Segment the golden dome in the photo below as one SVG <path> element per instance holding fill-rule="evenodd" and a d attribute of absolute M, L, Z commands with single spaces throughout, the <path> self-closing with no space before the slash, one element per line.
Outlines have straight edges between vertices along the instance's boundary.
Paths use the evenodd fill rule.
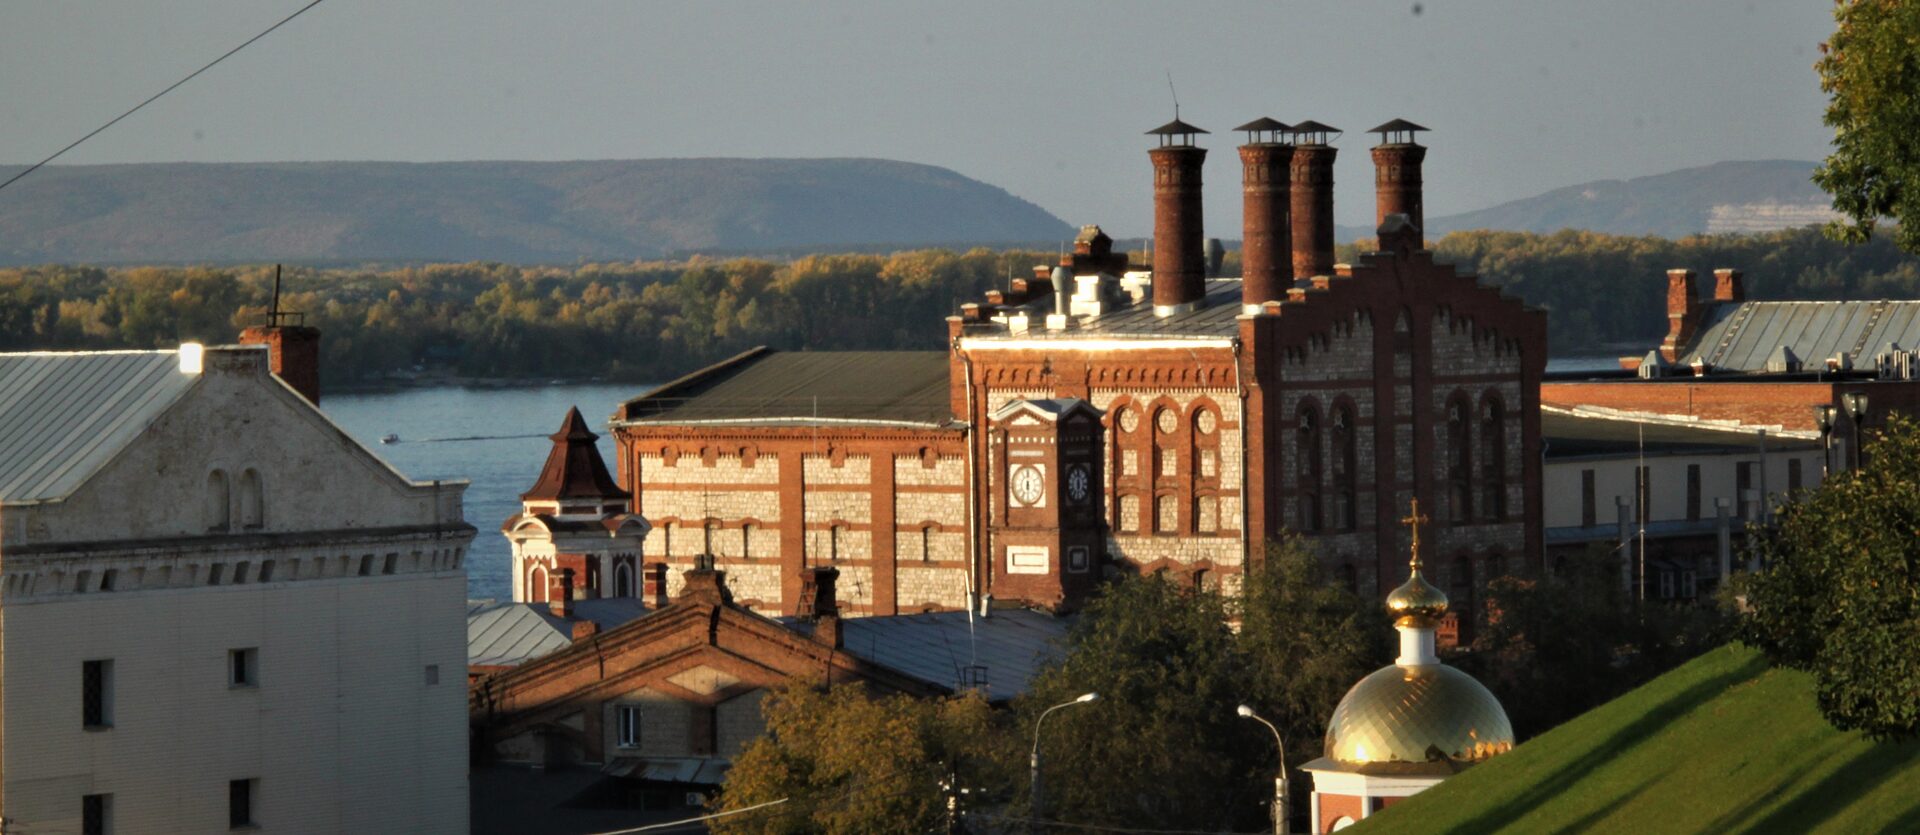
<path fill-rule="evenodd" d="M 1503 708 L 1491 692 L 1469 675 L 1442 663 L 1410 666 L 1389 665 L 1360 680 L 1342 699 L 1330 720 L 1323 750 L 1328 758 L 1351 765 L 1387 762 L 1411 763 L 1444 762 L 1471 764 L 1508 751 L 1516 740 Z"/>
<path fill-rule="evenodd" d="M 1420 625 L 1430 626 L 1438 622 L 1448 609 L 1449 601 L 1444 592 L 1426 580 L 1420 570 L 1420 564 L 1416 561 L 1413 565 L 1409 579 L 1389 594 L 1386 602 L 1390 614 L 1395 617 L 1396 624 L 1405 626 Z"/>

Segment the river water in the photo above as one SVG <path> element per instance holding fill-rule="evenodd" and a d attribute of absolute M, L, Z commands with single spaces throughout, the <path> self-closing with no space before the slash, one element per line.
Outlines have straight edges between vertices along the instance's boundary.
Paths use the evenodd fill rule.
<path fill-rule="evenodd" d="M 517 496 L 533 485 L 552 443 L 546 437 L 558 429 L 568 408 L 578 405 L 589 424 L 604 435 L 598 443 L 610 470 L 614 465 L 613 440 L 604 434 L 606 421 L 619 404 L 652 388 L 644 384 L 591 384 L 500 389 L 424 388 L 381 393 L 330 395 L 323 400 L 323 409 L 344 429 L 413 480 L 466 479 L 472 482 L 465 495 L 466 520 L 479 529 L 467 559 L 470 597 L 504 599 L 509 596 L 510 546 L 498 527 L 521 507 Z M 1553 359 L 1548 370 L 1596 370 L 1618 367 L 1613 358 L 1577 357 Z M 390 433 L 400 438 L 395 444 L 381 444 L 379 440 Z"/>

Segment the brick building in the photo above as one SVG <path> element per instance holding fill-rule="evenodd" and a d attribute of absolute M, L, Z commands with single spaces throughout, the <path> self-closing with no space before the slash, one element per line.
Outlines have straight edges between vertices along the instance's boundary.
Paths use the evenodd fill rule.
<path fill-rule="evenodd" d="M 1200 130 L 1177 120 L 1154 131 L 1155 234 L 1151 269 L 1136 269 L 1095 226 L 1083 230 L 1072 254 L 949 318 L 944 352 L 746 353 L 627 402 L 614 417 L 621 483 L 656 528 L 643 559 L 684 568 L 699 554 L 715 554 L 738 598 L 761 611 L 794 613 L 806 567 L 836 565 L 850 615 L 965 608 L 988 598 L 1069 609 L 1099 576 L 1115 571 L 1162 572 L 1196 585 L 1232 587 L 1270 539 L 1290 529 L 1308 535 L 1341 576 L 1370 594 L 1404 580 L 1404 534 L 1392 522 L 1416 495 L 1438 510 L 1433 554 L 1476 571 L 1538 565 L 1541 553 L 1539 385 L 1546 361 L 1545 316 L 1433 259 L 1421 237 L 1421 127 L 1397 120 L 1381 127 L 1375 159 L 1379 241 L 1352 264 L 1333 264 L 1331 127 L 1309 122 L 1291 129 L 1269 119 L 1242 126 L 1243 276 L 1211 277 L 1204 254 Z"/>

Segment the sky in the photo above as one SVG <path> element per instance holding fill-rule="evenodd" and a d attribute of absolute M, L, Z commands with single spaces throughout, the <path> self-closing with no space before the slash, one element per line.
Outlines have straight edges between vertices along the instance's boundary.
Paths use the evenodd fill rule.
<path fill-rule="evenodd" d="M 1185 120 L 1207 130 L 1207 232 L 1237 239 L 1239 173 L 1231 127 L 1262 116 L 1340 126 L 1335 216 L 1345 224 L 1371 221 L 1370 127 L 1400 117 L 1427 126 L 1426 201 L 1430 217 L 1479 208 L 1590 180 L 1636 177 L 1725 160 L 1823 157 L 1830 137 L 1813 63 L 1832 28 L 1831 3 L 1772 0 L 1295 0 L 1175 2 L 914 2 L 510 0 L 330 0 L 59 160 L 65 164 L 176 161 L 587 159 L 685 157 L 877 157 L 939 165 L 1006 189 L 1075 224 L 1098 223 L 1117 236 L 1151 232 L 1150 130 L 1173 117 L 1170 76 Z M 0 164 L 35 162 L 305 4 L 301 0 L 8 0 L 0 4 Z"/>

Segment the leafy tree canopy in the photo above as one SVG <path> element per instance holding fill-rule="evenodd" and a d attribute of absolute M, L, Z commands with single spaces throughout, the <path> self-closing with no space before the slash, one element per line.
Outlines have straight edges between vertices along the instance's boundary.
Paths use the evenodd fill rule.
<path fill-rule="evenodd" d="M 1841 0 L 1835 7 L 1837 28 L 1816 65 L 1823 90 L 1831 96 L 1824 121 L 1835 130 L 1834 149 L 1814 175 L 1814 181 L 1833 195 L 1834 206 L 1846 219 L 1829 225 L 1828 232 L 1843 241 L 1866 241 L 1880 217 L 1893 217 L 1899 225 L 1893 236 L 1901 249 L 1920 253 L 1920 129 L 1920 9 L 1920 5 L 1904 0 Z"/>
<path fill-rule="evenodd" d="M 1920 736 L 1920 421 L 1895 413 L 1867 448 L 1871 455 L 1863 470 L 1830 479 L 1803 501 L 1790 505 L 1780 514 L 1777 530 L 1756 542 L 1767 568 L 1750 579 L 1745 590 L 1750 610 L 1740 626 L 1744 639 L 1766 651 L 1776 663 L 1813 673 L 1819 706 L 1833 726 L 1886 741 Z"/>

